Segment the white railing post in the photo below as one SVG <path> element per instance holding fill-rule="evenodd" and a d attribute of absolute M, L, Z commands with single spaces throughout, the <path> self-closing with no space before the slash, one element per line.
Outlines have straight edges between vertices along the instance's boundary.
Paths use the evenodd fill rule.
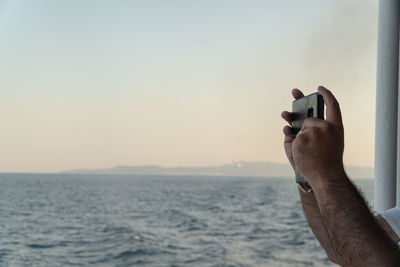
<path fill-rule="evenodd" d="M 379 7 L 378 36 L 377 71 L 376 106 L 375 152 L 374 197 L 374 211 L 381 212 L 396 205 L 396 180 L 397 148 L 397 132 L 398 92 L 398 85 L 399 37 L 399 25 L 400 1 L 396 0 L 379 0 Z"/>

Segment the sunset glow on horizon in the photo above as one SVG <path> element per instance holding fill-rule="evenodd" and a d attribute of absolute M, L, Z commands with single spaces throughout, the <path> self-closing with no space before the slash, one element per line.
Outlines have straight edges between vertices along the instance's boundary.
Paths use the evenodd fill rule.
<path fill-rule="evenodd" d="M 291 109 L 291 89 L 296 87 L 308 94 L 314 92 L 319 85 L 324 85 L 336 95 L 341 105 L 346 133 L 345 164 L 373 167 L 374 157 L 375 93 L 377 30 L 377 0 L 299 1 L 104 1 L 5 1 L 0 2 L 0 122 L 2 127 L 0 142 L 0 172 L 58 172 L 71 169 L 105 168 L 120 165 L 198 166 L 229 163 L 233 160 L 287 162 L 284 156 L 281 111 Z"/>

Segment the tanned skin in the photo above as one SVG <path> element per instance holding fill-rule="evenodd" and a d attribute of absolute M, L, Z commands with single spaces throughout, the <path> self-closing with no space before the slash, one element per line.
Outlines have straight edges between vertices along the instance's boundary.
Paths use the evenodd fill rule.
<path fill-rule="evenodd" d="M 343 165 L 344 137 L 344 132 L 339 104 L 331 92 L 320 85 L 318 91 L 323 97 L 326 107 L 326 120 L 311 118 L 306 119 L 301 130 L 295 139 L 293 140 L 291 126 L 285 126 L 283 130 L 285 135 L 284 144 L 286 154 L 293 168 L 297 168 L 301 172 L 313 189 L 312 193 L 300 193 L 303 209 L 312 230 L 326 252 L 330 260 L 343 266 L 358 266 L 365 267 L 374 266 L 389 267 L 400 266 L 400 252 L 395 243 L 399 238 L 381 216 L 375 219 L 361 195 L 346 175 Z M 291 125 L 291 113 L 284 111 L 281 116 Z M 295 99 L 303 97 L 303 93 L 297 89 L 293 89 L 292 94 Z"/>

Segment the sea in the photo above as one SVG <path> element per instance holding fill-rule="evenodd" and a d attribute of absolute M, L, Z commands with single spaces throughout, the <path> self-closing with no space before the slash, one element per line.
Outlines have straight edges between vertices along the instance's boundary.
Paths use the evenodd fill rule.
<path fill-rule="evenodd" d="M 51 174 L 0 174 L 0 266 L 273 266 L 332 266 L 310 229 L 303 213 L 294 178 L 209 177 L 109 175 Z M 372 199 L 373 180 L 354 180 L 368 200 Z"/>

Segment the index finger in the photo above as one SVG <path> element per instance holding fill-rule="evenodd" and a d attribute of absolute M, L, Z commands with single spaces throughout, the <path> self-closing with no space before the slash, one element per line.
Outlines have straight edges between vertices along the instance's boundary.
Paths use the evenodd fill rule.
<path fill-rule="evenodd" d="M 342 126 L 342 120 L 340 108 L 338 102 L 334 96 L 329 90 L 322 86 L 318 86 L 318 92 L 322 95 L 324 102 L 326 106 L 326 120 L 339 126 Z"/>
<path fill-rule="evenodd" d="M 292 96 L 296 99 L 298 99 L 304 97 L 304 94 L 299 89 L 295 88 L 293 89 L 292 90 Z"/>
<path fill-rule="evenodd" d="M 283 111 L 281 114 L 281 117 L 291 125 L 292 119 L 292 113 L 287 111 Z M 292 90 L 292 96 L 296 99 L 298 99 L 304 97 L 304 95 L 299 89 L 295 88 L 293 89 Z"/>

